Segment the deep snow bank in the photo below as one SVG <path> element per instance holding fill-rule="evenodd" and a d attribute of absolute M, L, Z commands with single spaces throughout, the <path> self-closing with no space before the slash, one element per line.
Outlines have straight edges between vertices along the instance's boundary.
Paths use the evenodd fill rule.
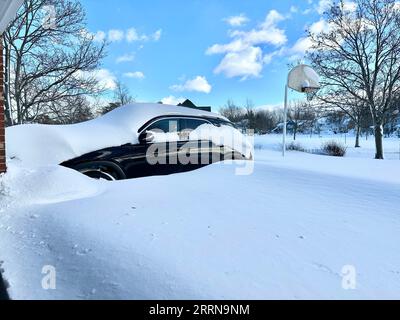
<path fill-rule="evenodd" d="M 90 152 L 109 147 L 138 142 L 138 130 L 145 123 L 153 118 L 163 115 L 177 115 L 212 116 L 227 120 L 220 115 L 204 111 L 174 106 L 157 104 L 134 104 L 121 107 L 99 118 L 79 124 L 71 125 L 24 125 L 12 127 L 6 129 L 6 145 L 8 158 L 16 158 L 27 163 L 29 167 L 51 165 L 58 164 Z"/>
<path fill-rule="evenodd" d="M 5 210 L 10 206 L 24 206 L 34 204 L 45 204 L 56 203 L 84 198 L 88 198 L 95 195 L 99 195 L 104 189 L 104 182 L 91 179 L 73 170 L 59 166 L 49 166 L 34 168 L 28 168 L 20 167 L 20 163 L 13 161 L 8 164 L 8 173 L 0 176 L 0 212 Z"/>
<path fill-rule="evenodd" d="M 104 183 L 105 191 L 99 196 L 38 205 L 9 206 L 0 217 L 0 255 L 4 263 L 5 275 L 11 286 L 10 294 L 13 299 L 315 299 L 398 299 L 400 290 L 400 254 L 398 249 L 400 241 L 400 212 L 398 206 L 399 184 L 336 175 L 342 165 L 334 158 L 290 152 L 285 161 L 293 164 L 290 169 L 281 161 L 261 160 L 262 156 L 256 154 L 255 174 L 248 176 L 235 175 L 233 166 L 221 162 L 193 172 L 167 176 Z M 74 182 L 77 190 L 87 190 L 92 180 L 77 181 L 75 172 L 61 168 L 39 174 L 18 172 L 13 168 L 9 173 L 21 177 L 11 184 L 16 188 L 27 179 L 32 181 L 33 186 L 20 189 L 35 192 L 34 179 L 47 181 L 46 175 L 51 172 L 52 178 L 67 181 L 65 193 Z M 57 290 L 46 290 L 41 287 L 42 268 L 47 265 L 55 266 L 57 273 Z M 343 288 L 343 270 L 346 265 L 356 269 L 356 288 L 350 291 Z M 321 162 L 328 164 L 314 171 L 312 166 L 303 170 L 303 162 Z M 353 167 L 353 159 L 344 158 L 343 162 Z M 103 186 L 100 181 L 92 181 L 96 185 Z M 21 194 L 15 201 L 23 200 Z"/>

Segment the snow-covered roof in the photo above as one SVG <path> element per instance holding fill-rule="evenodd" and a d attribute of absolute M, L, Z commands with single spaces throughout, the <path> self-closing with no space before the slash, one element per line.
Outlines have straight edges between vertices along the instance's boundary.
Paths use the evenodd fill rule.
<path fill-rule="evenodd" d="M 161 104 L 145 104 L 141 103 L 123 106 L 99 118 L 78 124 L 70 125 L 42 125 L 36 124 L 22 125 L 6 128 L 6 140 L 7 156 L 11 158 L 17 158 L 34 166 L 58 164 L 90 152 L 114 146 L 119 146 L 128 143 L 138 143 L 138 131 L 145 123 L 154 118 L 164 116 L 184 115 L 189 116 L 208 116 L 228 120 L 220 115 L 206 111 Z"/>

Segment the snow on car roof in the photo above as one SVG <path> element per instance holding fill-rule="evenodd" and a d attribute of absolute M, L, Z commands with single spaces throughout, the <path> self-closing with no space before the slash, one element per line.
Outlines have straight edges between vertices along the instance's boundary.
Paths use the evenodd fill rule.
<path fill-rule="evenodd" d="M 31 166 L 41 166 L 58 164 L 90 152 L 114 146 L 119 146 L 128 143 L 138 143 L 138 131 L 145 123 L 154 118 L 162 116 L 180 115 L 210 117 L 226 120 L 222 115 L 205 111 L 168 105 L 137 103 L 123 106 L 101 117 L 82 123 L 70 125 L 45 125 L 33 124 L 10 127 L 6 129 L 6 141 L 7 157 L 15 158 Z"/>

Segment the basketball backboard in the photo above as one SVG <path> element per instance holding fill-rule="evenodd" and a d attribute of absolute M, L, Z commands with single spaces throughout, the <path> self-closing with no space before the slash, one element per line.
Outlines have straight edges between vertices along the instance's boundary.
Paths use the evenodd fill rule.
<path fill-rule="evenodd" d="M 302 64 L 297 66 L 291 70 L 288 76 L 288 87 L 296 91 L 304 93 L 308 93 L 311 91 L 318 90 L 320 87 L 320 82 L 319 84 L 320 79 L 318 75 L 311 67 L 307 65 Z"/>

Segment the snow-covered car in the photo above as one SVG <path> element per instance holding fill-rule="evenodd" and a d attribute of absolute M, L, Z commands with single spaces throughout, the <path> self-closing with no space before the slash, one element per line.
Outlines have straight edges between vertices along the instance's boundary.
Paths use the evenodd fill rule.
<path fill-rule="evenodd" d="M 37 165 L 59 164 L 78 171 L 90 177 L 113 180 L 159 175 L 190 171 L 222 160 L 244 160 L 251 159 L 251 145 L 245 136 L 226 118 L 218 114 L 184 107 L 156 104 L 133 104 L 120 107 L 101 117 L 81 124 L 56 126 L 36 125 L 25 125 L 12 128 L 7 132 L 9 153 L 13 157 L 22 160 L 27 159 Z"/>

